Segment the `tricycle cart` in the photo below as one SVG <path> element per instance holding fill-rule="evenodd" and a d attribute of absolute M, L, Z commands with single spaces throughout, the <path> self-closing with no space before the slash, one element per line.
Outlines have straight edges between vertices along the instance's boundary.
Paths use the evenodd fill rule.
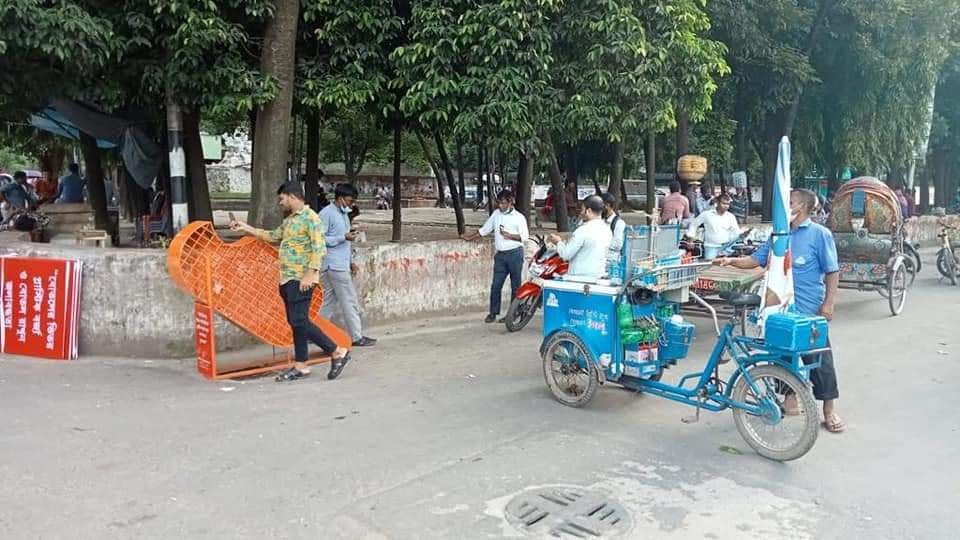
<path fill-rule="evenodd" d="M 889 308 L 894 316 L 901 313 L 905 304 L 907 292 L 919 268 L 919 259 L 905 238 L 905 233 L 899 200 L 894 192 L 883 182 L 871 177 L 861 177 L 845 183 L 836 193 L 828 223 L 835 239 L 840 268 L 840 288 L 864 291 L 875 290 L 888 300 Z"/>
<path fill-rule="evenodd" d="M 631 231 L 624 251 L 630 254 L 623 284 L 616 285 L 604 280 L 592 284 L 560 279 L 544 283 L 544 339 L 540 349 L 546 383 L 556 400 L 571 407 L 582 407 L 591 401 L 601 385 L 608 382 L 696 407 L 696 414 L 683 420 L 689 423 L 697 422 L 701 409 L 715 412 L 732 408 L 739 434 L 762 456 L 783 462 L 801 457 L 813 446 L 818 435 L 819 417 L 809 383 L 809 371 L 819 365 L 819 354 L 828 351 L 826 319 L 789 313 L 771 314 L 767 319 L 763 338 L 736 335 L 735 329 L 738 319 L 761 304 L 760 296 L 753 294 L 726 295 L 725 300 L 735 314 L 718 333 L 717 341 L 703 368 L 684 375 L 675 383 L 660 382 L 665 370 L 679 364 L 687 356 L 696 329 L 677 312 L 699 275 L 708 265 L 701 263 L 675 263 L 654 249 L 641 256 L 636 242 L 640 231 Z M 658 229 L 647 230 L 647 247 L 656 247 Z M 721 376 L 720 364 L 729 358 L 733 367 Z"/>

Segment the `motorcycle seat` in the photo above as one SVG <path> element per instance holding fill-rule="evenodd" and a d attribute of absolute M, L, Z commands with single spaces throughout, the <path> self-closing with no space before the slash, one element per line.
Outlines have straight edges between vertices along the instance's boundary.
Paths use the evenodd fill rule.
<path fill-rule="evenodd" d="M 747 308 L 760 306 L 762 301 L 761 297 L 757 294 L 739 292 L 721 293 L 721 298 L 728 304 L 734 307 L 742 307 Z"/>

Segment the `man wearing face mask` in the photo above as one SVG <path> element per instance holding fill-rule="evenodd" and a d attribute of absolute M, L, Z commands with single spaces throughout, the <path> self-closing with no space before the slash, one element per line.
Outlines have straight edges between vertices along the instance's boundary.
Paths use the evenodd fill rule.
<path fill-rule="evenodd" d="M 823 226 L 812 222 L 811 217 L 818 208 L 818 197 L 811 191 L 803 189 L 794 189 L 790 197 L 791 224 L 790 244 L 796 311 L 809 315 L 820 315 L 831 321 L 834 314 L 834 302 L 839 286 L 839 267 L 834 239 L 830 230 Z M 821 366 L 810 373 L 815 399 L 823 401 L 824 426 L 829 432 L 838 433 L 844 431 L 846 424 L 835 411 L 835 403 L 839 396 L 837 380 L 832 353 L 821 355 Z M 746 269 L 761 267 L 767 265 L 770 249 L 769 241 L 749 257 L 715 259 L 715 264 Z M 788 396 L 784 406 L 786 415 L 797 414 L 796 396 Z"/>
<path fill-rule="evenodd" d="M 377 340 L 363 335 L 358 296 L 353 281 L 354 266 L 352 262 L 352 242 L 357 240 L 359 233 L 351 226 L 350 217 L 358 193 L 355 187 L 350 184 L 344 183 L 336 186 L 334 193 L 335 198 L 334 203 L 323 208 L 319 214 L 326 231 L 325 236 L 327 251 L 321 276 L 324 297 L 321 315 L 330 320 L 338 307 L 348 331 L 355 347 L 375 346 Z"/>
<path fill-rule="evenodd" d="M 604 203 L 600 196 L 593 195 L 583 200 L 580 215 L 583 222 L 574 232 L 569 240 L 564 240 L 557 234 L 550 234 L 549 241 L 557 245 L 557 252 L 561 258 L 570 262 L 566 279 L 577 278 L 591 280 L 601 279 L 606 272 L 608 251 L 613 237 L 610 228 L 603 220 Z"/>
<path fill-rule="evenodd" d="M 494 261 L 494 273 L 490 296 L 490 309 L 484 323 L 496 322 L 501 309 L 502 289 L 508 275 L 511 281 L 511 299 L 515 297 L 522 280 L 522 270 L 524 254 L 524 244 L 529 236 L 526 218 L 514 209 L 514 196 L 510 190 L 502 190 L 497 197 L 498 207 L 479 230 L 472 233 L 464 234 L 461 238 L 467 241 L 474 241 L 493 232 L 495 243 L 496 253 Z"/>

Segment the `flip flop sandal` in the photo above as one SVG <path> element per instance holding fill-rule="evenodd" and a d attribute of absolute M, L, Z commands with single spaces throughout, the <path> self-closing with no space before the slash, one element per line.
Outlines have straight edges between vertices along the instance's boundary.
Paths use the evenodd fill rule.
<path fill-rule="evenodd" d="M 298 380 L 307 377 L 309 374 L 309 372 L 305 373 L 301 371 L 296 368 L 289 368 L 276 375 L 275 379 L 276 382 L 290 382 Z"/>
<path fill-rule="evenodd" d="M 844 432 L 846 428 L 846 425 L 844 421 L 838 417 L 835 416 L 833 420 L 824 420 L 822 423 L 823 427 L 830 433 L 838 434 Z"/>

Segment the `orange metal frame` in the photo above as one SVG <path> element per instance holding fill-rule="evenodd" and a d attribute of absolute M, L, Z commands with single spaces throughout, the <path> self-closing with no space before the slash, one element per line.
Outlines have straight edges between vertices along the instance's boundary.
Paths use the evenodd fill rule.
<path fill-rule="evenodd" d="M 205 312 L 206 322 L 196 321 L 197 371 L 213 380 L 251 376 L 279 370 L 292 366 L 292 333 L 286 321 L 284 306 L 278 293 L 279 271 L 276 248 L 249 236 L 231 244 L 224 243 L 209 222 L 193 222 L 175 236 L 168 250 L 168 269 L 175 284 L 196 300 L 195 313 Z M 277 356 L 251 361 L 256 367 L 220 373 L 217 364 L 214 313 L 219 314 L 266 343 L 285 350 L 282 361 Z M 340 347 L 351 348 L 351 338 L 341 329 L 318 315 L 323 299 L 322 290 L 318 287 L 311 302 L 311 322 L 317 325 Z M 313 364 L 330 361 L 326 354 L 313 354 L 307 364 Z"/>

